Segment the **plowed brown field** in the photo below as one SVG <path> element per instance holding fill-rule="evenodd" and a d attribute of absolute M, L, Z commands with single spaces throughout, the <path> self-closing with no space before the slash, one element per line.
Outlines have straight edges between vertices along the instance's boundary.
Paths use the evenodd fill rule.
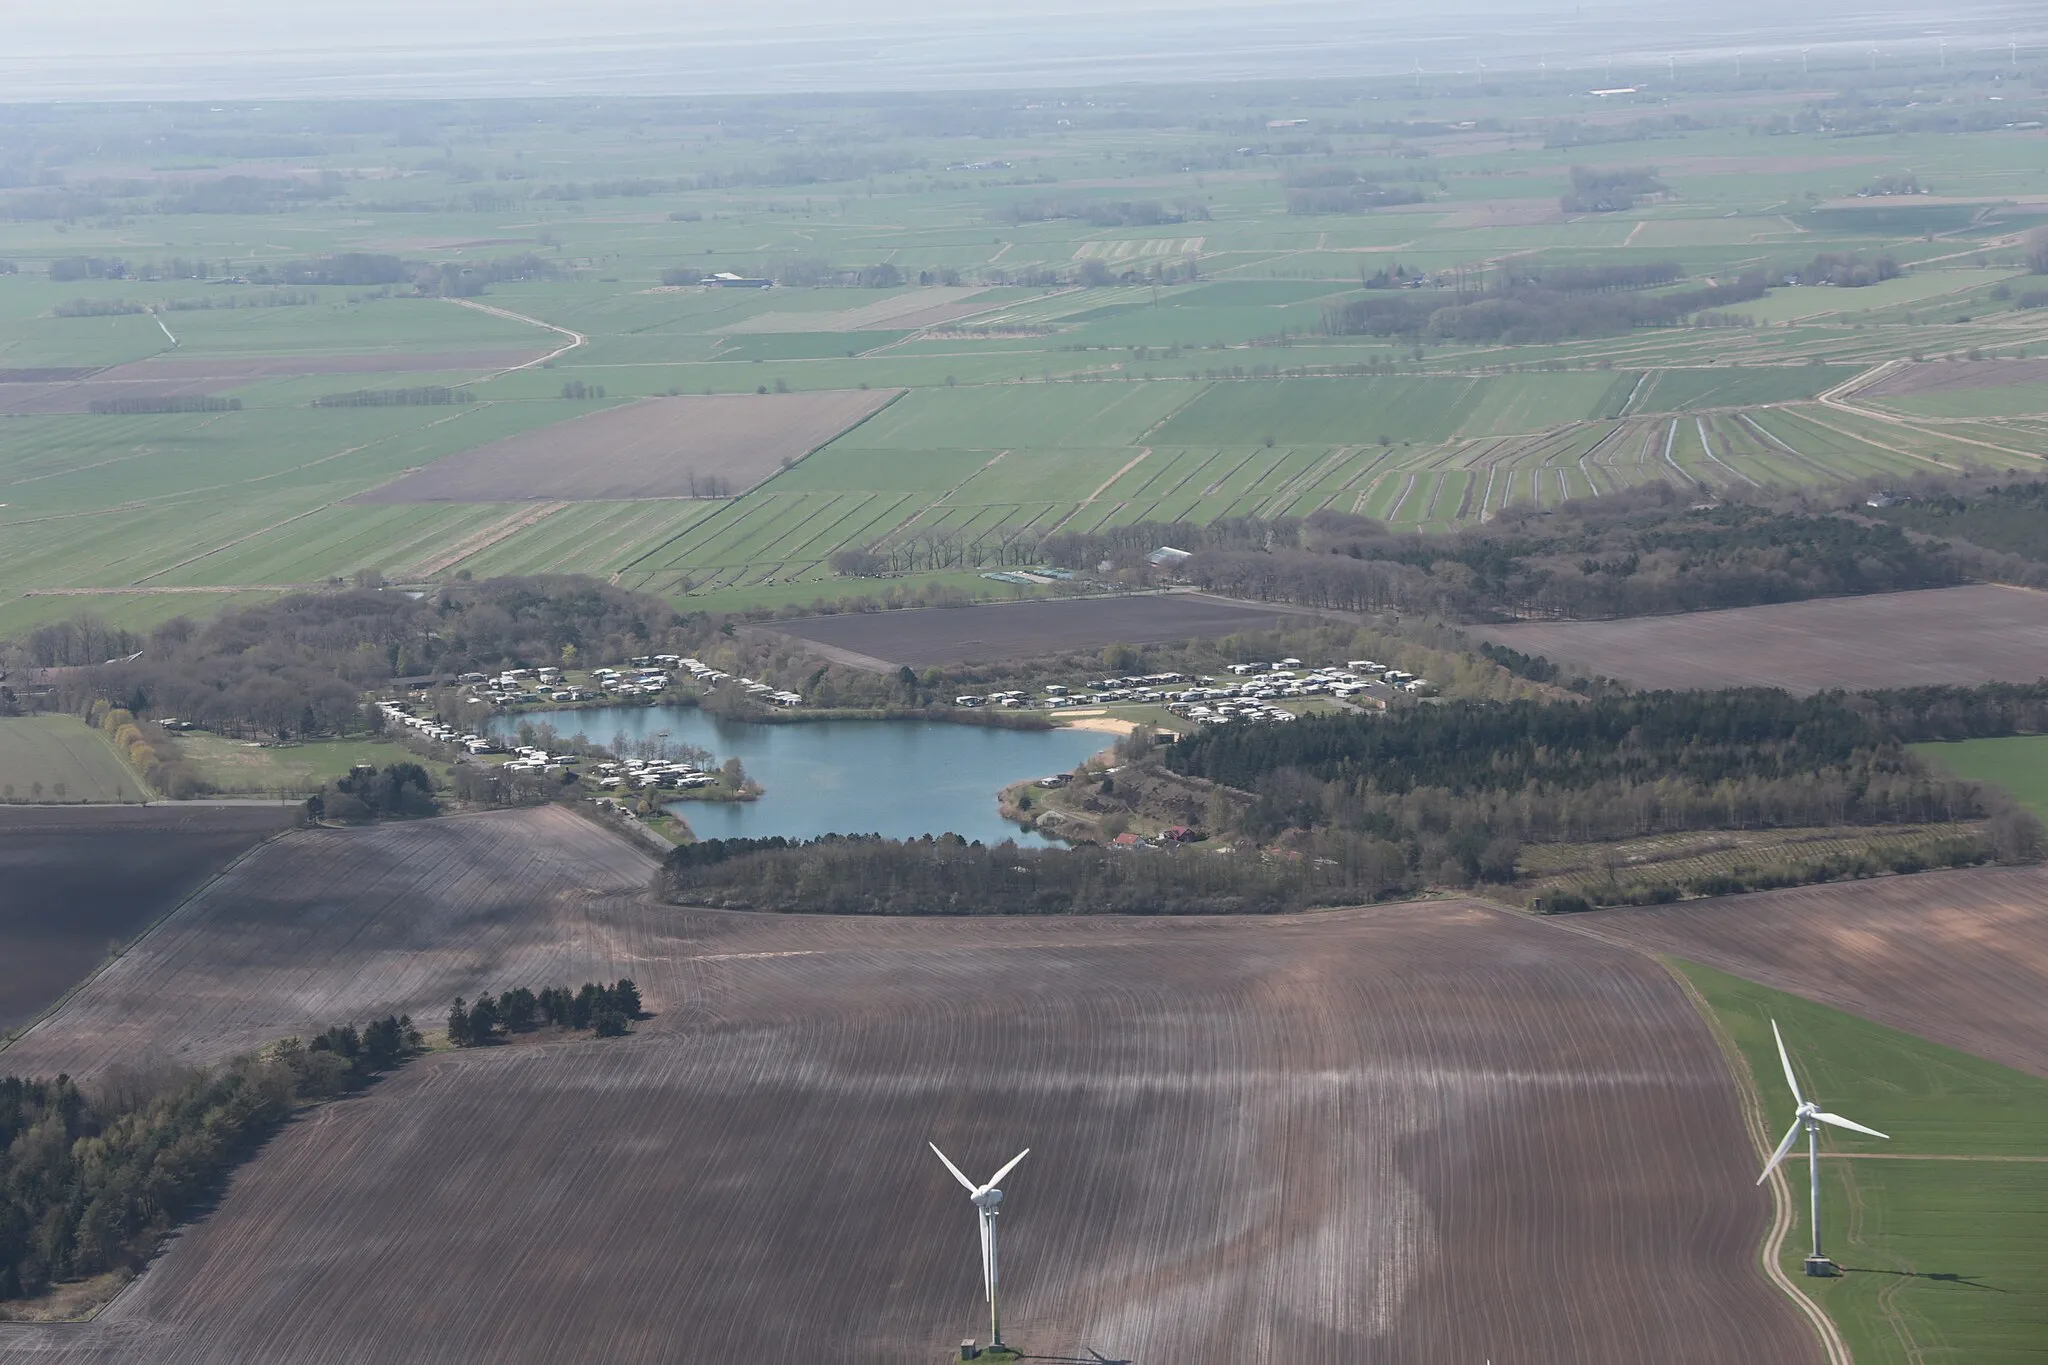
<path fill-rule="evenodd" d="M 143 806 L 50 807 L 0 806 L 0 1034 L 24 1024 L 57 1000 L 114 949 L 175 906 L 239 853 L 294 822 L 295 811 L 263 807 Z"/>
<path fill-rule="evenodd" d="M 1514 648 L 1656 690 L 1776 685 L 1801 694 L 1836 688 L 1853 690 L 1999 681 L 2031 682 L 2048 676 L 2048 593 L 1994 585 L 1977 585 L 1610 621 L 1539 623 L 1477 628 L 1473 633 Z"/>
<path fill-rule="evenodd" d="M 1857 398 L 1870 399 L 2048 382 L 2048 360 L 1941 361 L 1913 364 L 1894 370 L 1871 385 L 1858 391 Z"/>
<path fill-rule="evenodd" d="M 1722 1056 L 1683 993 L 1646 957 L 1466 902 L 1266 920 L 839 920 L 679 911 L 606 890 L 640 855 L 599 855 L 561 812 L 533 812 L 286 840 L 243 865 L 269 881 L 259 915 L 215 904 L 141 946 L 151 993 L 193 1003 L 155 1016 L 197 1053 L 292 1018 L 451 987 L 630 973 L 657 1014 L 625 1041 L 551 1040 L 434 1056 L 287 1129 L 145 1276 L 90 1326 L 0 1328 L 0 1360 L 167 1365 L 524 1362 L 938 1361 L 984 1321 L 970 1205 L 922 1144 L 934 1138 L 971 1171 L 986 1172 L 1028 1144 L 1004 1209 L 1006 1326 L 1037 1354 L 1199 1365 L 1260 1361 L 1805 1362 L 1822 1358 L 1811 1330 L 1763 1278 L 1754 1258 L 1770 1212 Z M 105 1057 L 96 1029 L 112 1017 L 96 983 L 36 1039 L 42 1060 Z M 475 890 L 531 876 L 505 845 L 538 864 L 587 868 L 549 895 Z M 400 879 L 390 846 L 425 842 L 448 864 Z M 365 872 L 331 895 L 306 889 L 359 863 Z M 458 849 L 473 838 L 499 849 L 489 860 Z"/>
<path fill-rule="evenodd" d="M 1695 961 L 2048 1078 L 2048 869 L 2033 867 L 1962 870 L 1784 890 L 1660 907 L 1606 911 L 1573 917 L 1573 923 L 1610 940 Z"/>
<path fill-rule="evenodd" d="M 515 435 L 436 460 L 427 467 L 354 498 L 362 503 L 593 501 L 709 496 L 716 479 L 720 496 L 742 494 L 869 417 L 900 394 L 901 390 L 849 390 L 773 394 L 697 395 L 643 399 Z"/>
<path fill-rule="evenodd" d="M 1111 597 L 1038 600 L 956 608 L 937 608 L 813 617 L 775 627 L 841 662 L 878 671 L 1003 661 L 1069 651 L 1094 650 L 1107 645 L 1160 643 L 1270 629 L 1277 623 L 1317 615 L 1302 608 L 1248 603 L 1189 592 Z"/>
<path fill-rule="evenodd" d="M 0 1059 L 8 1072 L 92 1075 L 124 1059 L 213 1062 L 280 1037 L 391 1012 L 413 1012 L 425 1027 L 444 1017 L 453 996 L 514 985 L 630 976 L 614 946 L 593 928 L 589 908 L 598 901 L 636 898 L 653 873 L 651 858 L 566 811 L 544 809 L 394 825 L 370 831 L 305 830 L 233 868 L 100 976 L 65 1008 L 25 1034 Z"/>

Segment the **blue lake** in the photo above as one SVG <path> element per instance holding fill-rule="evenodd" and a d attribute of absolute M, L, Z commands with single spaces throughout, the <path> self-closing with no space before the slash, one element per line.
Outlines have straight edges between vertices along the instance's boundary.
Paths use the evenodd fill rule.
<path fill-rule="evenodd" d="M 877 833 L 897 839 L 949 832 L 990 843 L 1008 839 L 1043 847 L 1051 842 L 1000 817 L 996 793 L 1010 783 L 1069 769 L 1115 742 L 1111 735 L 1078 730 L 1018 731 L 922 721 L 827 721 L 762 725 L 721 720 L 693 707 L 621 707 L 530 712 L 493 720 L 491 733 L 510 737 L 521 720 L 550 724 L 564 737 L 581 733 L 591 742 L 608 745 L 620 731 L 635 741 L 665 733 L 669 740 L 710 750 L 719 762 L 735 756 L 766 793 L 754 803 L 678 802 L 674 806 L 700 838 L 769 837 L 810 838 L 829 833 Z"/>

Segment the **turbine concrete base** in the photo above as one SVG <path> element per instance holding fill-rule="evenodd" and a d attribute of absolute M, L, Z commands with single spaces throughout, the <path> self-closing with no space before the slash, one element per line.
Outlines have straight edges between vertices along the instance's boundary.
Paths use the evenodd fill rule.
<path fill-rule="evenodd" d="M 1840 1268 L 1830 1259 L 1824 1256 L 1808 1256 L 1804 1262 L 1804 1273 L 1810 1277 L 1838 1277 L 1841 1273 Z"/>

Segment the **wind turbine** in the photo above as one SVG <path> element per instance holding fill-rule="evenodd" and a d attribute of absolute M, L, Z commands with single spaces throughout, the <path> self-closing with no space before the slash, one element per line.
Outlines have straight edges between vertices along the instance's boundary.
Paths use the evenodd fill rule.
<path fill-rule="evenodd" d="M 1834 1265 L 1823 1255 L 1820 1230 L 1820 1187 L 1817 1156 L 1817 1132 L 1823 1123 L 1890 1140 L 1888 1135 L 1820 1109 L 1816 1103 L 1802 1096 L 1779 1029 L 1774 1019 L 1772 1027 L 1784 1073 L 1797 1107 L 1793 1124 L 1771 1157 L 1757 1183 L 1761 1185 L 1785 1158 L 1803 1127 L 1807 1135 L 1810 1182 L 1810 1211 L 1812 1226 L 1812 1252 L 1805 1262 L 1805 1271 L 1810 1276 L 1827 1276 L 1836 1273 Z"/>
<path fill-rule="evenodd" d="M 934 1143 L 928 1143 L 948 1170 L 970 1194 L 970 1198 L 978 1210 L 985 1288 L 991 1319 L 991 1349 L 1000 1349 L 1003 1345 L 1000 1335 L 996 1220 L 1003 1195 L 997 1184 L 1028 1155 L 1028 1148 L 1018 1154 L 983 1185 L 978 1186 L 964 1175 Z"/>

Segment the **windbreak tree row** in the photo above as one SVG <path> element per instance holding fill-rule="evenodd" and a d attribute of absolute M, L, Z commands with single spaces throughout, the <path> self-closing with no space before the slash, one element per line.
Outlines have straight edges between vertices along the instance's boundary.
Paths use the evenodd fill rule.
<path fill-rule="evenodd" d="M 1402 849 L 1385 841 L 1340 835 L 1317 844 L 1312 855 L 1220 852 L 1202 845 L 1136 854 L 1086 845 L 1069 849 L 1022 848 L 1011 842 L 990 846 L 949 834 L 906 841 L 836 835 L 799 843 L 782 839 L 710 841 L 673 850 L 656 876 L 657 893 L 672 903 L 770 911 L 875 915 L 1258 914 L 1383 898 L 1418 886 Z"/>

